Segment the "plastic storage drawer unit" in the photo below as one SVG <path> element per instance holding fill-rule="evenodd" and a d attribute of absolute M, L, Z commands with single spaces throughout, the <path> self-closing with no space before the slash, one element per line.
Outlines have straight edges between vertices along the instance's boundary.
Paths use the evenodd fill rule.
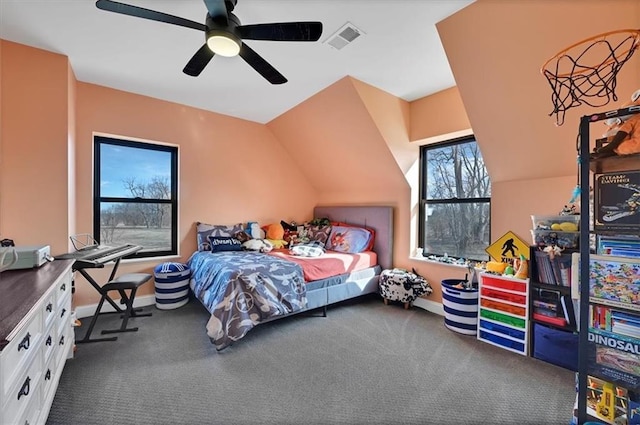
<path fill-rule="evenodd" d="M 579 336 L 573 333 L 552 328 L 536 323 L 534 327 L 533 352 L 533 357 L 576 372 L 578 368 L 578 343 Z"/>

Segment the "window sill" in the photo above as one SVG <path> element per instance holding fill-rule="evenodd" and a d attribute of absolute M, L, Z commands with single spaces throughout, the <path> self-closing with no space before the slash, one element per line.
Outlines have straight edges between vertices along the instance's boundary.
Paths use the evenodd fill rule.
<path fill-rule="evenodd" d="M 435 260 L 432 260 L 425 257 L 410 256 L 409 259 L 411 260 L 423 262 L 432 264 L 436 264 L 444 266 L 459 268 L 465 269 L 465 270 L 469 268 L 469 266 L 464 264 L 449 263 Z"/>

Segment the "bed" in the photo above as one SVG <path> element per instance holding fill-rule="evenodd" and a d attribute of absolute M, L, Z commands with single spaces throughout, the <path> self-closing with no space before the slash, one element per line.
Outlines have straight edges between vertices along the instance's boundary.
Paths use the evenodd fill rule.
<path fill-rule="evenodd" d="M 367 294 L 379 292 L 378 281 L 381 271 L 392 267 L 393 221 L 393 208 L 386 206 L 319 206 L 314 209 L 314 218 L 328 218 L 331 222 L 346 226 L 357 226 L 366 228 L 374 232 L 373 244 L 364 251 L 354 254 L 328 250 L 319 257 L 303 257 L 290 255 L 288 249 L 276 249 L 268 253 L 249 251 L 231 251 L 213 252 L 197 250 L 187 261 L 191 271 L 190 289 L 211 315 L 206 327 L 208 336 L 219 352 L 242 338 L 257 325 L 294 314 L 319 309 L 326 315 L 326 306 Z"/>

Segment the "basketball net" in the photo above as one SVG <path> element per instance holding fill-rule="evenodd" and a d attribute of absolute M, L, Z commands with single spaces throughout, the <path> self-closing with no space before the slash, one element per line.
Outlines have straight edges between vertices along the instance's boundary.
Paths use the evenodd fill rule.
<path fill-rule="evenodd" d="M 597 35 L 581 41 L 562 50 L 546 62 L 542 67 L 541 71 L 548 81 L 552 90 L 551 100 L 554 107 L 549 116 L 556 114 L 556 125 L 561 126 L 564 122 L 565 113 L 568 109 L 585 104 L 592 107 L 601 107 L 607 104 L 612 100 L 617 102 L 617 96 L 615 92 L 617 82 L 616 77 L 621 68 L 631 57 L 640 44 L 640 30 L 625 29 L 613 31 Z"/>

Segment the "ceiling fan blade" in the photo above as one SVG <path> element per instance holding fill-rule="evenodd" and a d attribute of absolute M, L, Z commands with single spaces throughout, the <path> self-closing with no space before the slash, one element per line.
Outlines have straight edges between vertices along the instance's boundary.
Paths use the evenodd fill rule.
<path fill-rule="evenodd" d="M 321 37 L 323 26 L 321 22 L 288 22 L 286 23 L 272 23 L 266 24 L 244 25 L 238 27 L 242 38 L 256 40 L 287 41 L 316 41 Z"/>
<path fill-rule="evenodd" d="M 225 4 L 225 0 L 204 0 L 208 13 L 212 18 L 216 18 L 220 16 L 224 16 L 226 20 L 228 13 L 227 8 Z"/>
<path fill-rule="evenodd" d="M 109 0 L 97 0 L 96 5 L 99 9 L 122 14 L 171 24 L 190 28 L 203 31 L 206 31 L 206 26 L 200 23 L 160 12 Z"/>
<path fill-rule="evenodd" d="M 245 43 L 243 43 L 239 55 L 255 70 L 272 84 L 282 84 L 287 82 L 287 79 L 281 74 Z"/>
<path fill-rule="evenodd" d="M 189 76 L 198 76 L 207 65 L 213 57 L 214 53 L 209 48 L 206 43 L 194 54 L 182 71 Z"/>

